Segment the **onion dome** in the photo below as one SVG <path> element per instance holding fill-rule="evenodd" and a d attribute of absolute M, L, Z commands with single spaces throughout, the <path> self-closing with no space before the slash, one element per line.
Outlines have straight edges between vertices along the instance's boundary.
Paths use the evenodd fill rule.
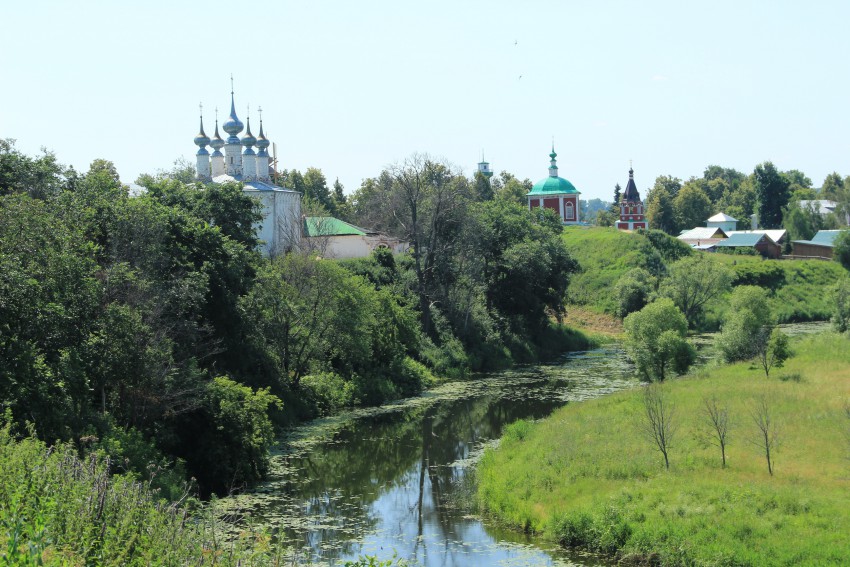
<path fill-rule="evenodd" d="M 235 107 L 233 91 L 231 91 L 231 110 L 229 118 L 222 126 L 225 131 L 229 136 L 227 143 L 231 143 L 240 144 L 237 135 L 243 130 L 244 125 L 238 118 L 235 111 Z"/>
<path fill-rule="evenodd" d="M 263 127 L 262 118 L 260 120 L 260 131 L 258 136 L 256 140 L 256 146 L 260 149 L 258 155 L 263 156 L 267 156 L 268 154 L 266 150 L 270 146 L 270 142 L 265 136 L 263 131 Z"/>
<path fill-rule="evenodd" d="M 214 149 L 213 156 L 217 157 L 223 155 L 220 150 L 225 145 L 225 141 L 221 137 L 219 133 L 218 126 L 218 122 L 216 118 L 216 124 L 215 131 L 214 135 L 209 144 Z"/>
<path fill-rule="evenodd" d="M 246 135 L 242 137 L 241 144 L 245 147 L 244 154 L 247 155 L 253 155 L 254 153 L 252 148 L 256 143 L 256 138 L 252 134 L 250 130 L 250 117 L 248 117 L 247 122 L 247 126 Z"/>
<path fill-rule="evenodd" d="M 201 114 L 200 123 L 200 132 L 195 136 L 194 141 L 195 145 L 199 146 L 198 155 L 205 155 L 208 153 L 205 147 L 210 144 L 211 141 L 209 137 L 205 134 L 203 126 L 203 119 Z"/>
<path fill-rule="evenodd" d="M 557 155 L 553 147 L 549 155 L 550 159 L 549 173 L 549 177 L 535 183 L 532 189 L 527 195 L 531 196 L 548 194 L 553 195 L 561 194 L 580 193 L 571 182 L 558 176 L 558 169 L 556 159 Z"/>

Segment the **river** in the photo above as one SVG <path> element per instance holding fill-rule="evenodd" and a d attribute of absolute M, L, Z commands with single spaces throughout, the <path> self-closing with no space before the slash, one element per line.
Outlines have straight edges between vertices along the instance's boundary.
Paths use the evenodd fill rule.
<path fill-rule="evenodd" d="M 474 487 L 467 472 L 484 449 L 497 441 L 504 426 L 520 418 L 541 419 L 565 404 L 597 397 L 637 385 L 634 370 L 617 347 L 567 355 L 553 364 L 528 366 L 443 385 L 420 396 L 376 409 L 363 409 L 300 426 L 284 439 L 272 458 L 272 477 L 249 493 L 221 500 L 229 514 L 228 523 L 234 533 L 247 523 L 267 526 L 291 548 L 290 561 L 297 565 L 340 565 L 365 553 L 386 559 L 396 555 L 426 567 L 607 565 L 604 560 L 587 555 L 573 555 L 553 544 L 501 528 L 473 513 L 471 503 Z M 789 335 L 817 332 L 827 327 L 823 322 L 782 326 Z M 712 349 L 701 348 L 703 363 L 710 363 Z M 705 334 L 696 343 L 709 346 L 714 338 Z"/>
<path fill-rule="evenodd" d="M 250 522 L 271 527 L 277 537 L 291 546 L 293 564 L 338 565 L 366 553 L 384 559 L 396 555 L 424 566 L 516 566 L 604 565 L 590 556 L 571 555 L 550 542 L 536 540 L 492 524 L 472 513 L 470 504 L 474 489 L 467 472 L 486 446 L 496 442 L 504 426 L 520 418 L 540 419 L 567 403 L 589 399 L 636 385 L 632 370 L 620 350 L 612 348 L 571 354 L 552 364 L 523 367 L 444 385 L 418 397 L 375 409 L 357 411 L 300 426 L 281 443 L 281 450 L 272 457 L 272 477 L 250 493 L 223 500 L 235 527 Z"/>

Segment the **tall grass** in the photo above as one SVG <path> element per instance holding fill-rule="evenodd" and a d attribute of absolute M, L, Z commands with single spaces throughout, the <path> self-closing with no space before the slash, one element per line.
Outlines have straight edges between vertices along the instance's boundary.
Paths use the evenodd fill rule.
<path fill-rule="evenodd" d="M 274 550 L 269 537 L 258 533 L 246 533 L 238 541 L 224 541 L 217 535 L 214 516 L 210 507 L 198 508 L 191 514 L 186 503 L 171 503 L 159 498 L 150 488 L 127 477 L 110 475 L 108 460 L 96 455 L 81 459 L 69 444 L 50 447 L 32 438 L 14 440 L 7 426 L 0 430 L 0 565 L 53 565 L 72 566 L 95 565 L 221 565 L 283 565 L 280 550 Z"/>
<path fill-rule="evenodd" d="M 843 408 L 850 395 L 850 343 L 845 336 L 825 334 L 795 342 L 796 355 L 769 381 L 759 369 L 746 363 L 705 369 L 667 385 L 681 425 L 670 450 L 671 470 L 665 472 L 663 457 L 635 426 L 643 419 L 640 391 L 625 392 L 597 400 L 567 406 L 543 422 L 510 428 L 499 449 L 487 451 L 478 468 L 479 500 L 488 513 L 517 528 L 543 533 L 568 545 L 580 546 L 630 559 L 666 565 L 840 565 L 850 561 L 850 467 L 846 435 L 850 422 Z M 764 456 L 754 443 L 757 432 L 750 413 L 755 399 L 767 395 L 780 424 L 780 444 L 775 457 L 775 476 L 769 476 Z M 731 424 L 726 469 L 722 468 L 719 449 L 709 442 L 702 401 L 712 396 L 729 409 Z"/>

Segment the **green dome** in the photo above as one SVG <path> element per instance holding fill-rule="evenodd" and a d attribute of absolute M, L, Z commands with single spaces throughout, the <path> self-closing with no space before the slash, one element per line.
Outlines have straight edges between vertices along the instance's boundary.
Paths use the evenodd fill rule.
<path fill-rule="evenodd" d="M 579 192 L 571 182 L 563 178 L 550 176 L 535 183 L 532 189 L 527 195 L 529 196 L 553 194 L 575 194 Z"/>

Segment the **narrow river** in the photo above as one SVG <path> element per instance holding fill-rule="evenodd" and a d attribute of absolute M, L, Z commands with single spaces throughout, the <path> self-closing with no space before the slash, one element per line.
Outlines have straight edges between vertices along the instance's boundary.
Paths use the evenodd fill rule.
<path fill-rule="evenodd" d="M 249 493 L 220 500 L 232 532 L 237 533 L 246 522 L 267 526 L 291 548 L 290 562 L 297 565 L 341 565 L 366 553 L 386 559 L 396 555 L 426 567 L 606 565 L 592 556 L 571 555 L 555 545 L 503 529 L 475 515 L 470 504 L 475 490 L 469 472 L 484 448 L 498 440 L 505 425 L 522 418 L 540 419 L 567 403 L 589 399 L 637 385 L 633 367 L 625 362 L 622 350 L 609 348 L 568 355 L 554 364 L 523 367 L 442 386 L 423 395 L 377 409 L 361 410 L 303 425 L 282 441 L 280 450 L 273 457 L 273 473 L 270 480 Z M 819 332 L 829 327 L 827 323 L 805 323 L 780 326 L 791 336 Z M 697 337 L 703 365 L 713 363 L 712 335 Z"/>
<path fill-rule="evenodd" d="M 555 364 L 523 367 L 442 386 L 422 396 L 377 409 L 357 411 L 304 425 L 283 441 L 281 451 L 273 457 L 273 477 L 252 492 L 221 501 L 236 516 L 235 527 L 248 521 L 272 527 L 277 537 L 291 546 L 293 564 L 340 565 L 365 553 L 385 559 L 396 555 L 424 566 L 507 566 L 602 565 L 592 557 L 571 556 L 551 543 L 536 540 L 497 527 L 470 512 L 474 488 L 467 472 L 486 446 L 498 439 L 504 426 L 520 418 L 540 419 L 567 403 L 593 398 L 636 385 L 632 370 L 618 349 L 601 349 L 567 356 Z"/>

